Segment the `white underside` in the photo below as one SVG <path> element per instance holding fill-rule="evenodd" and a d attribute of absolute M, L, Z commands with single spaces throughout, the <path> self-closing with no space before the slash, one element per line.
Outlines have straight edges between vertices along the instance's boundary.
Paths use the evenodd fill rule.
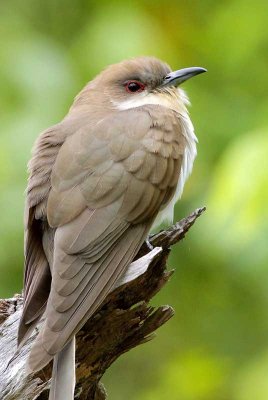
<path fill-rule="evenodd" d="M 173 223 L 174 213 L 174 206 L 181 196 L 183 191 L 184 185 L 192 170 L 194 160 L 197 154 L 196 146 L 197 140 L 194 132 L 194 128 L 186 108 L 189 103 L 188 99 L 185 93 L 182 89 L 177 89 L 174 93 L 174 87 L 169 94 L 156 94 L 144 92 L 132 99 L 121 103 L 114 103 L 116 107 L 121 110 L 125 110 L 142 106 L 147 105 L 155 104 L 170 108 L 179 113 L 183 129 L 182 133 L 186 139 L 186 147 L 184 152 L 180 175 L 175 194 L 167 206 L 159 212 L 152 227 L 153 230 L 164 222 Z"/>

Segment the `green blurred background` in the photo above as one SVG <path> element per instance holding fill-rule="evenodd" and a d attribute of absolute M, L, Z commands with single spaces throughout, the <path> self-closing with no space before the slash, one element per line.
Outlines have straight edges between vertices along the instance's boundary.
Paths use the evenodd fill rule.
<path fill-rule="evenodd" d="M 180 219 L 195 208 L 203 205 L 207 205 L 207 212 L 197 223 L 185 240 L 173 249 L 169 264 L 177 269 L 175 275 L 159 296 L 154 300 L 154 304 L 172 304 L 176 310 L 176 316 L 159 331 L 155 340 L 121 357 L 103 379 L 112 400 L 267 400 L 268 396 L 268 193 L 268 95 L 268 2 L 259 0 L 189 1 L 129 1 L 49 0 L 0 0 L 0 104 L 1 122 L 0 145 L 0 297 L 11 296 L 22 288 L 23 248 L 23 194 L 26 183 L 26 165 L 33 142 L 40 131 L 57 122 L 64 116 L 74 97 L 84 84 L 108 64 L 137 55 L 154 55 L 166 61 L 175 69 L 196 65 L 206 67 L 209 72 L 188 82 L 184 86 L 192 101 L 191 114 L 199 141 L 199 150 L 193 173 L 186 186 L 182 200 L 176 207 L 176 219 Z"/>

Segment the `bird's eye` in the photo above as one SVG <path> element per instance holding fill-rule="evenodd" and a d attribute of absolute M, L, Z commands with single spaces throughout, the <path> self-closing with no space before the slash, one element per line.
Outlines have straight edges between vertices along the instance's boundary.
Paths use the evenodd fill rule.
<path fill-rule="evenodd" d="M 144 90 L 145 89 L 145 85 L 142 83 L 138 81 L 134 80 L 130 81 L 127 81 L 125 84 L 126 91 L 130 93 L 140 92 Z"/>

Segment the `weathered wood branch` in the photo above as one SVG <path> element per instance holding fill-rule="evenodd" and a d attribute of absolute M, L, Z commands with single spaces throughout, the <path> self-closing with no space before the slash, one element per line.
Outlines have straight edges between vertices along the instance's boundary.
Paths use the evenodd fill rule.
<path fill-rule="evenodd" d="M 85 325 L 77 336 L 76 363 L 77 386 L 75 398 L 81 400 L 104 400 L 108 397 L 100 380 L 107 368 L 122 354 L 139 345 L 152 339 L 156 330 L 173 316 L 174 310 L 169 306 L 161 306 L 155 309 L 149 305 L 150 299 L 162 288 L 172 275 L 173 271 L 167 271 L 166 263 L 170 250 L 170 246 L 182 240 L 189 229 L 206 208 L 201 208 L 168 229 L 151 236 L 150 243 L 155 247 L 150 252 L 146 244 L 143 245 L 136 259 L 129 267 L 128 271 L 117 283 L 102 306 Z M 23 299 L 21 295 L 17 295 L 13 298 L 0 301 L 0 400 L 47 400 L 50 381 L 52 366 L 50 365 L 36 375 L 28 375 L 25 371 L 25 363 L 32 343 L 38 332 L 38 328 L 17 355 L 16 350 L 16 339 L 18 324 L 22 309 Z"/>

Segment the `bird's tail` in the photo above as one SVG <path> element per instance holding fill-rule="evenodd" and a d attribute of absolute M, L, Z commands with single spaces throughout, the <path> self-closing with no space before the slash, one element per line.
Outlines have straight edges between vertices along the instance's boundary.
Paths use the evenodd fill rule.
<path fill-rule="evenodd" d="M 74 400 L 75 380 L 75 337 L 73 337 L 71 341 L 54 357 L 50 391 L 49 400 Z"/>

